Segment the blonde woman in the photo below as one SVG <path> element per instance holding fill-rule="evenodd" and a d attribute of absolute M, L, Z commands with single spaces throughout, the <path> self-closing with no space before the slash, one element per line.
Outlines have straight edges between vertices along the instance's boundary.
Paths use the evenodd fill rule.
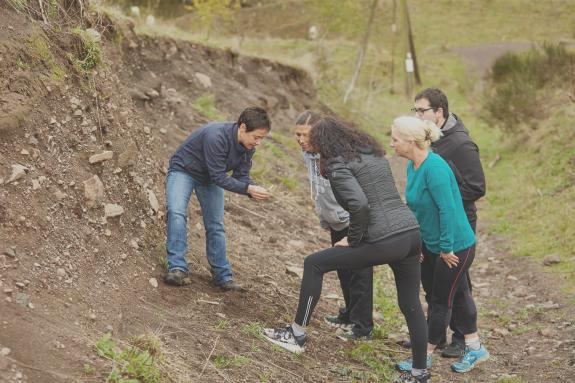
<path fill-rule="evenodd" d="M 398 155 L 409 160 L 407 167 L 407 181 L 405 195 L 407 204 L 419 222 L 422 240 L 422 256 L 421 275 L 428 305 L 428 332 L 427 367 L 431 368 L 431 355 L 444 335 L 450 320 L 452 310 L 456 311 L 457 317 L 461 319 L 458 330 L 465 336 L 465 351 L 459 361 L 452 364 L 452 370 L 463 373 L 473 369 L 478 363 L 488 359 L 489 354 L 480 341 L 477 331 L 477 310 L 470 294 L 464 301 L 458 298 L 461 294 L 456 295 L 459 289 L 468 289 L 466 274 L 475 257 L 475 236 L 465 213 L 460 192 L 454 175 L 448 164 L 438 155 L 429 150 L 431 143 L 439 139 L 442 133 L 433 122 L 407 116 L 395 119 L 393 123 L 391 145 Z M 397 368 L 403 371 L 411 370 L 411 358 L 397 364 Z"/>

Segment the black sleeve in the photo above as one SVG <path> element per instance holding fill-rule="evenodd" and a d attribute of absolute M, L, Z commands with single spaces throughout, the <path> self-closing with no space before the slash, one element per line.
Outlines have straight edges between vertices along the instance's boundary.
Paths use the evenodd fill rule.
<path fill-rule="evenodd" d="M 350 216 L 348 236 L 348 242 L 351 247 L 355 247 L 360 244 L 369 223 L 369 207 L 367 198 L 352 172 L 343 162 L 336 162 L 329 165 L 327 171 L 327 176 L 330 182 L 335 197 L 339 204 L 349 212 Z"/>
<path fill-rule="evenodd" d="M 476 144 L 472 142 L 465 142 L 454 151 L 449 162 L 459 184 L 462 200 L 466 202 L 473 202 L 484 196 L 486 191 L 486 184 L 483 170 L 479 155 L 479 150 Z"/>

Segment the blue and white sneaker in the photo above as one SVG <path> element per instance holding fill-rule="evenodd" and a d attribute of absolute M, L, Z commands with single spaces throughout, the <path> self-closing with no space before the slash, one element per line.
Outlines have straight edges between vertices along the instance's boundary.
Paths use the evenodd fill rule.
<path fill-rule="evenodd" d="M 471 370 L 478 364 L 488 359 L 489 358 L 489 354 L 485 347 L 482 344 L 479 350 L 472 350 L 468 347 L 466 347 L 464 353 L 458 362 L 453 363 L 451 366 L 452 370 L 459 373 L 463 373 L 467 372 Z"/>
<path fill-rule="evenodd" d="M 264 339 L 293 353 L 300 353 L 305 351 L 305 344 L 307 340 L 307 336 L 305 334 L 300 336 L 295 336 L 292 329 L 291 325 L 286 326 L 288 327 L 275 329 L 273 328 L 266 328 L 262 329 L 262 333 L 264 337 Z"/>
<path fill-rule="evenodd" d="M 399 362 L 395 365 L 396 369 L 403 372 L 410 372 L 412 369 L 413 360 L 411 356 L 403 361 Z M 426 358 L 426 368 L 429 369 L 432 367 L 432 357 L 430 353 Z"/>

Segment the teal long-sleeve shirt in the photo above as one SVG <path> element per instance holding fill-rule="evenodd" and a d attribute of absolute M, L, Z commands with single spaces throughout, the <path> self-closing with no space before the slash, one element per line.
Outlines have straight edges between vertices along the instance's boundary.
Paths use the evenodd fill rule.
<path fill-rule="evenodd" d="M 467 218 L 464 209 L 460 192 L 454 175 L 448 164 L 438 155 L 430 151 L 427 158 L 423 162 L 418 169 L 414 169 L 413 162 L 409 161 L 407 167 L 407 181 L 405 193 L 407 204 L 414 214 L 419 222 L 422 239 L 427 249 L 434 253 L 441 253 L 457 252 L 472 246 L 475 242 L 475 236 Z"/>

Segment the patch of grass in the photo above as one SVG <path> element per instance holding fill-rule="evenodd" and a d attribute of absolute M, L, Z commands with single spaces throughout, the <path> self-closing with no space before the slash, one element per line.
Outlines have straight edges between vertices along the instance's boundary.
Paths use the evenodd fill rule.
<path fill-rule="evenodd" d="M 279 179 L 282 185 L 283 185 L 289 190 L 294 190 L 298 187 L 298 183 L 297 180 L 286 177 L 280 177 Z"/>
<path fill-rule="evenodd" d="M 28 70 L 30 67 L 28 63 L 24 62 L 19 56 L 16 61 L 16 64 L 19 69 L 24 70 Z"/>
<path fill-rule="evenodd" d="M 497 380 L 497 383 L 524 383 L 525 381 L 520 377 L 502 377 Z"/>
<path fill-rule="evenodd" d="M 51 50 L 48 42 L 41 32 L 35 29 L 27 43 L 28 52 L 32 59 L 32 65 L 37 66 L 41 64 L 45 65 L 50 71 L 49 77 L 55 81 L 59 82 L 63 80 L 65 75 L 65 71 L 57 62 Z"/>
<path fill-rule="evenodd" d="M 87 376 L 92 376 L 94 375 L 96 371 L 94 366 L 92 364 L 88 363 L 84 363 L 84 375 Z"/>
<path fill-rule="evenodd" d="M 256 344 L 252 342 L 252 343 L 250 347 L 250 352 L 254 353 L 258 353 L 262 351 L 261 350 Z"/>
<path fill-rule="evenodd" d="M 70 31 L 77 36 L 78 36 L 81 43 L 80 53 L 73 60 L 75 66 L 80 73 L 87 74 L 102 62 L 102 52 L 100 44 L 100 36 L 94 29 L 87 29 L 75 28 Z"/>
<path fill-rule="evenodd" d="M 112 338 L 111 333 L 107 333 L 96 342 L 96 351 L 99 356 L 114 362 L 114 365 L 107 378 L 107 382 L 120 383 L 127 383 L 136 381 L 144 383 L 160 383 L 163 378 L 158 366 L 163 362 L 163 354 L 161 342 L 155 335 L 150 334 L 146 334 L 136 337 L 132 341 L 132 345 L 121 348 Z"/>
<path fill-rule="evenodd" d="M 231 358 L 224 355 L 217 355 L 214 359 L 214 366 L 218 369 L 235 368 L 239 368 L 249 363 L 250 359 L 247 357 L 240 355 L 236 355 Z"/>
<path fill-rule="evenodd" d="M 24 10 L 27 6 L 28 0 L 7 0 L 7 3 L 15 9 L 19 11 Z"/>
<path fill-rule="evenodd" d="M 229 320 L 223 319 L 222 319 L 218 321 L 215 327 L 217 328 L 215 329 L 223 330 L 229 328 L 230 324 Z"/>
<path fill-rule="evenodd" d="M 354 359 L 361 362 L 370 367 L 371 372 L 366 375 L 360 377 L 366 381 L 390 381 L 397 375 L 394 369 L 393 363 L 388 352 L 378 347 L 379 343 L 378 341 L 373 341 L 371 342 L 363 342 L 359 344 L 350 352 L 350 356 Z"/>
<path fill-rule="evenodd" d="M 215 104 L 215 95 L 207 93 L 201 96 L 196 99 L 192 105 L 193 108 L 204 116 L 208 119 L 212 121 L 220 121 L 225 120 L 224 114 L 218 110 Z"/>
<path fill-rule="evenodd" d="M 262 335 L 261 336 L 262 327 L 259 323 L 255 322 L 251 322 L 247 324 L 242 328 L 242 332 L 247 335 L 250 335 L 254 337 L 259 339 Z"/>

